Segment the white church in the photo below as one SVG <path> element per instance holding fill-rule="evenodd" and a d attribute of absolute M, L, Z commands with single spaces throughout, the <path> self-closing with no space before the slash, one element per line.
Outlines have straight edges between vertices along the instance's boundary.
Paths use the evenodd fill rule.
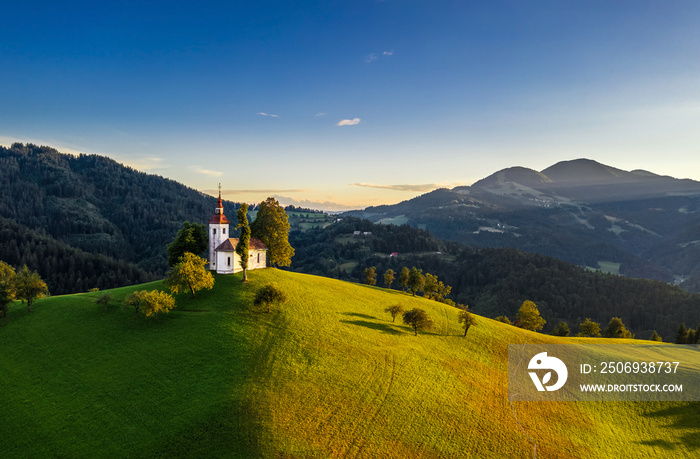
<path fill-rule="evenodd" d="M 234 251 L 238 243 L 238 238 L 229 238 L 229 222 L 224 212 L 221 194 L 219 191 L 218 204 L 214 214 L 209 222 L 209 269 L 220 274 L 232 274 L 242 271 L 239 255 Z M 266 267 L 266 256 L 267 248 L 261 240 L 257 238 L 251 238 L 249 244 L 249 260 L 247 270 L 261 269 Z"/>

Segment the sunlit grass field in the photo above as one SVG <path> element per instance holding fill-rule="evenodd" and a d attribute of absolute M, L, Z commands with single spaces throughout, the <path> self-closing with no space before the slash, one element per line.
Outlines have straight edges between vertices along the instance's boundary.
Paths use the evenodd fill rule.
<path fill-rule="evenodd" d="M 178 308 L 158 319 L 138 317 L 115 301 L 106 311 L 93 303 L 98 293 L 49 298 L 36 302 L 30 315 L 20 302 L 11 306 L 9 323 L 0 325 L 0 454 L 4 457 L 192 457 L 288 458 L 533 457 L 543 458 L 696 457 L 700 452 L 700 403 L 585 402 L 515 402 L 511 407 L 507 395 L 508 343 L 541 342 L 565 343 L 577 340 L 534 334 L 481 317 L 465 338 L 457 320 L 457 310 L 446 305 L 394 291 L 271 269 L 249 272 L 250 284 L 242 284 L 239 276 L 217 276 L 214 290 L 199 292 L 193 301 L 186 295 L 177 296 Z M 437 326 L 431 331 L 417 336 L 397 318 L 395 324 L 383 309 L 398 302 L 427 310 Z M 268 314 L 251 306 L 256 289 L 268 282 L 277 282 L 288 294 L 289 302 Z M 119 299 L 135 289 L 163 287 L 159 282 L 111 291 Z"/>

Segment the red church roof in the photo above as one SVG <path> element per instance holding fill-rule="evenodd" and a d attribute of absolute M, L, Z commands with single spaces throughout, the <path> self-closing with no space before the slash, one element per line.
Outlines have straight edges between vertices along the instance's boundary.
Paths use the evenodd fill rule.
<path fill-rule="evenodd" d="M 219 191 L 219 195 L 217 205 L 217 213 L 210 219 L 209 224 L 228 224 L 230 223 L 224 214 L 223 209 L 223 204 L 221 196 L 221 191 Z"/>
<path fill-rule="evenodd" d="M 227 218 L 223 213 L 219 214 L 216 214 L 210 219 L 209 224 L 228 224 L 230 223 Z"/>

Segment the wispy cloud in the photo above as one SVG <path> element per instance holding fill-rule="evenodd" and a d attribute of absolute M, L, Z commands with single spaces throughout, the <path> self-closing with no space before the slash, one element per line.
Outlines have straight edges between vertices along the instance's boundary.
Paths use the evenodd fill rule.
<path fill-rule="evenodd" d="M 320 112 L 315 115 L 317 117 L 321 117 L 326 116 L 326 113 Z"/>
<path fill-rule="evenodd" d="M 190 169 L 196 172 L 201 174 L 215 177 L 219 177 L 223 175 L 223 172 L 206 169 L 203 168 L 199 166 L 190 166 Z"/>
<path fill-rule="evenodd" d="M 259 112 L 256 114 L 267 117 L 279 118 L 279 116 L 275 114 L 270 114 L 263 112 Z"/>
<path fill-rule="evenodd" d="M 370 53 L 370 54 L 366 56 L 365 61 L 367 63 L 371 63 L 377 60 L 381 57 L 388 57 L 393 55 L 394 53 L 393 48 L 392 50 L 388 50 L 384 51 L 380 54 L 374 53 Z"/>
<path fill-rule="evenodd" d="M 337 123 L 338 126 L 350 126 L 359 124 L 361 120 L 360 118 L 355 118 L 353 119 L 346 119 L 342 120 Z"/>
<path fill-rule="evenodd" d="M 442 187 L 445 185 L 433 184 L 409 184 L 387 185 L 382 184 L 360 183 L 353 183 L 350 185 L 369 188 L 374 188 L 394 190 L 399 191 L 422 192 L 426 192 L 434 190 Z"/>

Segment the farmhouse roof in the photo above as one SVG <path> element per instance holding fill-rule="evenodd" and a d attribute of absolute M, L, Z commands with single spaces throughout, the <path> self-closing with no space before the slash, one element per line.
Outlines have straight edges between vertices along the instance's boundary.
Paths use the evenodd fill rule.
<path fill-rule="evenodd" d="M 216 251 L 229 252 L 233 252 L 238 244 L 239 238 L 228 238 L 216 248 Z M 267 248 L 263 242 L 258 238 L 251 238 L 249 244 L 249 248 L 252 250 L 267 250 Z"/>

